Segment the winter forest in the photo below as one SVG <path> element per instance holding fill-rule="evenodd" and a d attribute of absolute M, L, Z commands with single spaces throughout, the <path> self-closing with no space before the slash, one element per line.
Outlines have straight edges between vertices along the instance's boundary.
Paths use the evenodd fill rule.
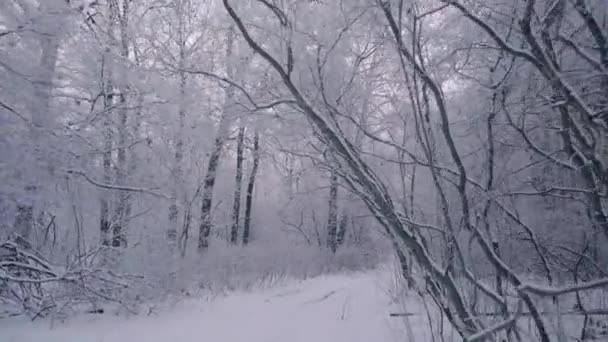
<path fill-rule="evenodd" d="M 274 341 L 608 341 L 608 3 L 604 0 L 0 0 L 0 341 Z"/>

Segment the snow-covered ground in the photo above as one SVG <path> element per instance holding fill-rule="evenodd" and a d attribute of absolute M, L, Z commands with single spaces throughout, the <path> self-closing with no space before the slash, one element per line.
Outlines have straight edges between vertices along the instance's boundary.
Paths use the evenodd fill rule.
<path fill-rule="evenodd" d="M 142 341 L 151 342 L 209 341 L 218 342 L 268 342 L 277 341 L 338 342 L 407 341 L 408 337 L 422 337 L 423 330 L 428 329 L 424 323 L 412 324 L 413 334 L 406 334 L 402 318 L 389 317 L 389 313 L 396 310 L 390 299 L 390 271 L 371 271 L 364 273 L 323 276 L 303 281 L 289 283 L 283 286 L 246 293 L 236 293 L 212 300 L 190 299 L 170 308 L 149 316 L 135 316 L 127 317 L 91 315 L 75 318 L 63 323 L 55 323 L 52 328 L 49 321 L 28 322 L 17 320 L 0 320 L 0 342 L 132 342 Z"/>

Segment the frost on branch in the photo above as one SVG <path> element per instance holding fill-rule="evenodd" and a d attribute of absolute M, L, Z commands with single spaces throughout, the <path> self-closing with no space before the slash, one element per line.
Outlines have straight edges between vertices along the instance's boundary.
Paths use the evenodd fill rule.
<path fill-rule="evenodd" d="M 119 297 L 120 291 L 127 288 L 126 280 L 110 272 L 98 268 L 88 267 L 102 249 L 96 249 L 79 258 L 75 259 L 65 267 L 52 264 L 46 258 L 30 248 L 22 238 L 17 238 L 5 241 L 0 244 L 0 304 L 7 309 L 9 315 L 22 314 L 28 315 L 32 320 L 52 314 L 65 314 L 80 304 L 87 304 L 90 308 L 86 311 L 99 312 L 104 310 L 95 306 L 99 301 L 123 304 Z"/>

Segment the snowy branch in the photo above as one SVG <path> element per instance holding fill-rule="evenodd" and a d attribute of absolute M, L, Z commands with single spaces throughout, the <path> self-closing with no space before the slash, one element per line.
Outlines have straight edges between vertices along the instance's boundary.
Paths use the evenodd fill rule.
<path fill-rule="evenodd" d="M 581 291 L 590 290 L 598 288 L 608 287 L 608 278 L 602 278 L 600 279 L 575 285 L 560 288 L 556 287 L 544 287 L 536 285 L 530 284 L 523 284 L 517 288 L 521 292 L 526 292 L 542 296 L 557 296 L 574 292 Z"/>
<path fill-rule="evenodd" d="M 91 184 L 101 188 L 112 190 L 117 190 L 131 192 L 142 193 L 165 199 L 171 200 L 171 197 L 161 193 L 159 193 L 153 190 L 145 188 L 140 188 L 110 184 L 103 183 L 95 180 L 91 178 L 85 173 L 81 171 L 75 170 L 67 170 L 67 173 L 77 175 L 82 177 Z"/>

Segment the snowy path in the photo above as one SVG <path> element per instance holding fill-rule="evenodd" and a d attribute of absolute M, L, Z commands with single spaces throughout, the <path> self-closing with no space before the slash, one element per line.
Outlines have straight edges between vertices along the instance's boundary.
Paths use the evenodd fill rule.
<path fill-rule="evenodd" d="M 128 318 L 91 316 L 76 319 L 64 324 L 58 324 L 51 330 L 48 322 L 0 322 L 0 341 L 5 342 L 144 342 L 197 342 L 201 341 L 220 342 L 270 342 L 279 341 L 340 342 L 403 341 L 403 332 L 395 326 L 394 318 L 389 317 L 389 301 L 387 292 L 386 279 L 378 279 L 379 271 L 363 274 L 324 276 L 271 289 L 249 293 L 238 293 L 209 302 L 201 300 L 191 300 L 178 305 L 174 308 L 150 317 L 132 317 Z"/>

